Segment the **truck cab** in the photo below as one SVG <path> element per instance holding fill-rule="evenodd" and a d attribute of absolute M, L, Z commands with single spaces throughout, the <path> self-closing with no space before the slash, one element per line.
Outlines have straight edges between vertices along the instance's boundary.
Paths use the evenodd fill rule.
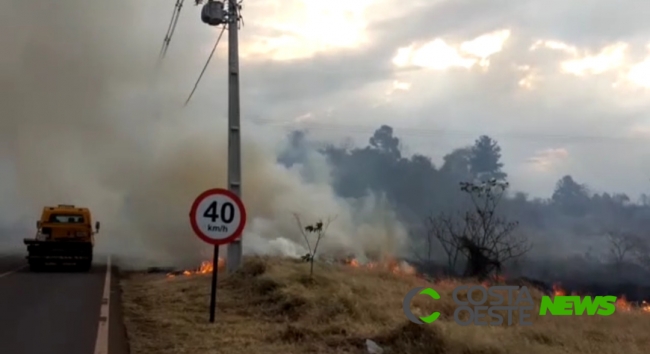
<path fill-rule="evenodd" d="M 92 225 L 92 215 L 88 208 L 65 204 L 54 206 L 48 206 L 43 208 L 40 219 L 36 223 L 37 228 L 35 239 L 24 239 L 28 249 L 28 261 L 31 269 L 39 269 L 49 264 L 55 264 L 59 265 L 70 264 L 76 265 L 87 270 L 92 267 L 93 251 L 95 241 L 94 236 L 99 231 L 100 223 L 96 222 L 94 231 Z"/>

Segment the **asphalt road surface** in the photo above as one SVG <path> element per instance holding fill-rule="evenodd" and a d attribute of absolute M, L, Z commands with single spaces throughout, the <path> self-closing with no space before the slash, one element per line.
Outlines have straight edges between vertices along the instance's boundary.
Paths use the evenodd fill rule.
<path fill-rule="evenodd" d="M 0 354 L 128 354 L 128 348 L 120 310 L 120 296 L 115 267 L 111 266 L 111 271 L 107 272 L 108 257 L 96 255 L 93 269 L 87 273 L 60 270 L 37 273 L 30 273 L 24 254 L 0 254 Z M 108 290 L 104 288 L 108 282 Z"/>

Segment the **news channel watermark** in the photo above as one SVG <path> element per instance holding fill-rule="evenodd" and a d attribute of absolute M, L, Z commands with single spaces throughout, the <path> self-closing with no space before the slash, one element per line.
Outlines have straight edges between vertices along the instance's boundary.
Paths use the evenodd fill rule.
<path fill-rule="evenodd" d="M 527 286 L 502 285 L 487 287 L 480 285 L 461 285 L 453 289 L 452 299 L 457 306 L 453 314 L 453 321 L 460 326 L 500 326 L 507 320 L 507 325 L 530 326 L 534 323 L 530 320 L 533 314 L 557 316 L 609 316 L 615 313 L 617 296 L 550 296 L 546 295 L 542 296 L 539 306 L 535 303 Z M 418 316 L 412 313 L 410 306 L 414 296 L 425 295 L 434 300 L 440 300 L 442 296 L 433 288 L 418 287 L 409 291 L 403 299 L 403 312 L 411 322 L 418 324 L 428 324 L 436 321 L 440 315 L 438 311 L 425 316 Z M 459 297 L 462 291 L 466 293 L 466 300 Z"/>

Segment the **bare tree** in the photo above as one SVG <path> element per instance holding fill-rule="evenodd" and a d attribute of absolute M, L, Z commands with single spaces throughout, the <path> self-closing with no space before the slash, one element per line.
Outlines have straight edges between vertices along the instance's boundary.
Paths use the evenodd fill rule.
<path fill-rule="evenodd" d="M 455 266 L 459 252 L 457 247 L 452 243 L 456 240 L 452 237 L 445 237 L 449 234 L 444 232 L 447 220 L 442 217 L 438 218 L 428 217 L 423 221 L 423 229 L 419 230 L 416 235 L 423 235 L 419 237 L 413 237 L 413 239 L 419 241 L 411 243 L 411 249 L 413 254 L 418 260 L 423 265 L 428 269 L 433 270 L 434 268 L 435 249 L 441 245 L 443 250 L 447 256 L 446 275 L 453 275 L 455 272 Z"/>
<path fill-rule="evenodd" d="M 426 232 L 425 237 L 427 249 L 428 261 L 431 261 L 432 256 L 433 244 L 436 239 L 447 256 L 447 271 L 454 274 L 460 250 L 459 243 L 460 238 L 458 236 L 456 221 L 454 218 L 443 213 L 436 217 L 428 217 L 425 221 Z"/>
<path fill-rule="evenodd" d="M 423 231 L 421 230 L 415 231 L 411 229 L 409 232 L 410 239 L 416 242 L 410 242 L 410 247 L 413 254 L 420 262 L 431 262 L 433 259 L 433 238 L 428 228 Z M 424 234 L 424 237 L 420 237 L 421 234 Z"/>
<path fill-rule="evenodd" d="M 470 196 L 471 207 L 456 218 L 443 214 L 435 218 L 430 218 L 428 222 L 430 232 L 437 238 L 448 257 L 449 267 L 454 269 L 459 255 L 464 255 L 467 261 L 464 274 L 471 277 L 485 278 L 493 271 L 500 272 L 504 262 L 516 259 L 522 256 L 530 250 L 531 245 L 526 238 L 514 232 L 519 223 L 509 221 L 497 214 L 497 208 L 509 184 L 493 179 L 478 184 L 466 182 L 461 183 L 461 190 Z"/>
<path fill-rule="evenodd" d="M 632 253 L 634 258 L 633 258 L 635 262 L 645 268 L 645 269 L 650 271 L 650 246 L 647 240 L 639 238 L 639 243 Z"/>
<path fill-rule="evenodd" d="M 304 239 L 309 251 L 307 255 L 303 256 L 302 259 L 310 262 L 310 277 L 313 277 L 313 270 L 314 262 L 320 241 L 326 234 L 327 229 L 330 224 L 335 218 L 328 218 L 324 223 L 321 219 L 315 223 L 311 225 L 303 226 L 301 221 L 299 215 L 294 213 L 295 218 L 300 232 Z M 315 236 L 315 242 L 312 249 L 312 245 L 309 239 L 308 235 L 312 235 Z"/>
<path fill-rule="evenodd" d="M 624 263 L 626 256 L 634 250 L 636 241 L 634 239 L 634 235 L 619 231 L 615 231 L 611 230 L 606 233 L 610 245 L 609 252 L 612 263 L 618 268 Z"/>
<path fill-rule="evenodd" d="M 648 256 L 649 250 L 647 242 L 637 235 L 631 232 L 627 232 L 618 230 L 609 230 L 606 233 L 610 245 L 609 252 L 609 258 L 619 272 L 623 264 L 627 261 L 635 262 L 642 266 L 647 266 L 649 258 Z"/>

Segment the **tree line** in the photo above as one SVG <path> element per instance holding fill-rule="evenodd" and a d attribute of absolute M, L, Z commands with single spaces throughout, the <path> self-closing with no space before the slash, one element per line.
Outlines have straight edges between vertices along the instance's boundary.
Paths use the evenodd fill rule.
<path fill-rule="evenodd" d="M 289 134 L 289 147 L 277 160 L 285 166 L 306 161 L 308 149 L 314 149 L 326 156 L 332 168 L 333 187 L 337 195 L 346 198 L 360 198 L 370 193 L 383 194 L 394 207 L 401 221 L 407 226 L 418 249 L 427 250 L 422 246 L 433 241 L 437 244 L 428 246 L 437 250 L 443 249 L 449 268 L 457 268 L 455 264 L 459 257 L 464 265 L 464 274 L 472 276 L 483 276 L 492 271 L 498 271 L 504 261 L 516 259 L 530 250 L 535 242 L 529 235 L 570 235 L 576 237 L 607 236 L 610 241 L 610 261 L 620 264 L 631 257 L 640 262 L 647 262 L 644 249 L 650 224 L 650 197 L 643 195 L 637 201 L 622 193 L 592 191 L 588 186 L 575 180 L 570 174 L 558 179 L 553 194 L 546 198 L 529 198 L 526 193 L 510 190 L 507 173 L 501 160 L 501 148 L 496 140 L 486 135 L 479 136 L 472 144 L 459 147 L 445 155 L 441 164 L 437 167 L 428 155 L 418 154 L 404 157 L 401 141 L 390 126 L 382 125 L 369 137 L 367 146 L 355 147 L 347 145 L 319 144 L 309 141 L 307 131 L 294 131 Z"/>

